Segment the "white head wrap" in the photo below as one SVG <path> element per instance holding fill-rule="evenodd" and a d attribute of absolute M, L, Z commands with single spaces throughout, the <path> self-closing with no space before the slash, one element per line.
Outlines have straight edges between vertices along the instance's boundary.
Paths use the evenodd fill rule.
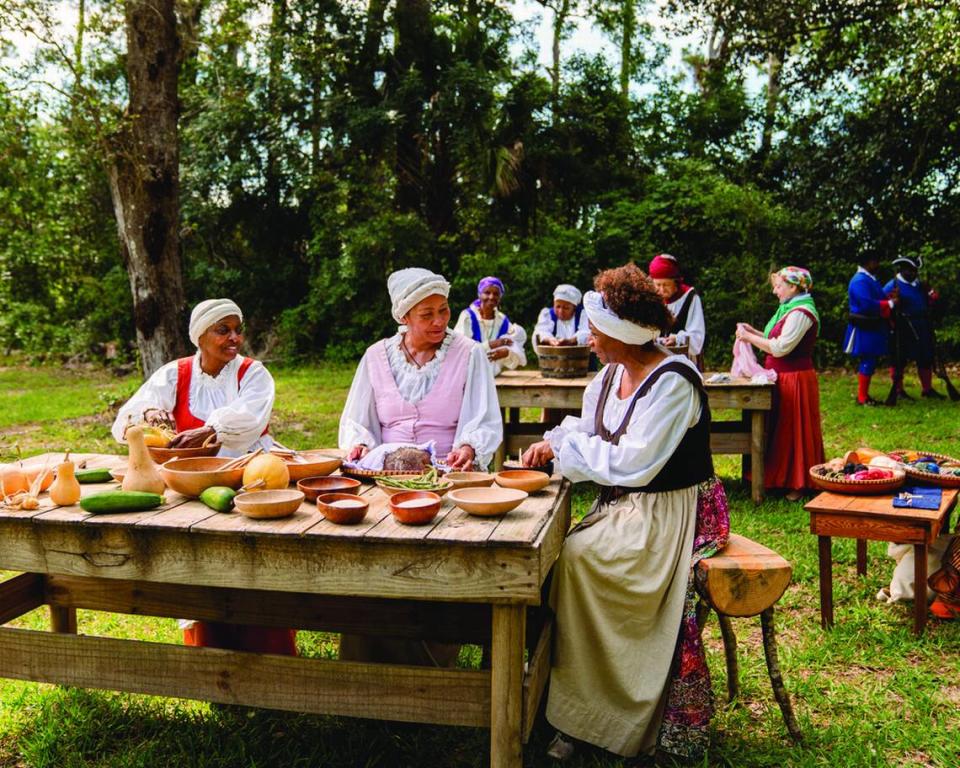
<path fill-rule="evenodd" d="M 556 300 L 566 301 L 576 306 L 580 304 L 582 297 L 581 291 L 571 284 L 560 284 L 554 289 L 553 298 Z"/>
<path fill-rule="evenodd" d="M 234 314 L 243 320 L 243 314 L 239 307 L 231 299 L 221 298 L 219 299 L 209 299 L 201 302 L 194 307 L 191 313 L 188 335 L 192 343 L 199 348 L 199 339 L 202 334 L 218 322 Z"/>
<path fill-rule="evenodd" d="M 422 268 L 407 268 L 393 272 L 388 278 L 387 285 L 392 304 L 392 314 L 397 323 L 403 323 L 403 317 L 419 302 L 431 295 L 438 294 L 446 298 L 449 294 L 450 285 L 442 276 Z"/>
<path fill-rule="evenodd" d="M 583 298 L 584 307 L 589 320 L 598 330 L 606 335 L 632 345 L 643 345 L 657 338 L 660 334 L 660 329 L 653 326 L 643 325 L 621 318 L 608 308 L 601 294 L 594 291 L 588 291 Z"/>

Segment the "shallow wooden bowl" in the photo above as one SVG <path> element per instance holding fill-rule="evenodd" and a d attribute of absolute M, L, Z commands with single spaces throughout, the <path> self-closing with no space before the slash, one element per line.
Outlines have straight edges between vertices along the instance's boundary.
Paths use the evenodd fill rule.
<path fill-rule="evenodd" d="M 391 511 L 397 521 L 407 525 L 422 525 L 431 522 L 436 516 L 440 509 L 442 501 L 438 494 L 430 491 L 406 491 L 391 495 L 388 502 Z M 410 503 L 417 503 L 417 506 L 404 506 Z"/>
<path fill-rule="evenodd" d="M 169 489 L 190 497 L 197 497 L 209 487 L 222 486 L 237 489 L 241 487 L 244 470 L 243 467 L 225 470 L 219 469 L 233 459 L 222 457 L 204 457 L 200 458 L 171 459 L 159 467 L 160 473 Z"/>
<path fill-rule="evenodd" d="M 158 464 L 162 464 L 174 458 L 189 458 L 212 457 L 217 455 L 221 447 L 221 443 L 217 442 L 208 446 L 188 448 L 178 448 L 148 447 L 148 450 L 154 462 Z"/>
<path fill-rule="evenodd" d="M 493 474 L 484 472 L 464 471 L 448 472 L 443 478 L 452 482 L 452 490 L 467 488 L 488 487 L 494 484 L 495 478 Z"/>
<path fill-rule="evenodd" d="M 813 485 L 819 489 L 843 494 L 864 495 L 874 495 L 886 493 L 900 488 L 905 482 L 906 474 L 903 470 L 895 469 L 889 469 L 895 475 L 891 478 L 876 480 L 840 480 L 822 477 L 814 471 L 825 465 L 816 465 L 809 470 L 809 476 Z"/>
<path fill-rule="evenodd" d="M 445 478 L 438 480 L 437 487 L 429 491 L 441 497 L 455 486 Z M 391 497 L 399 493 L 406 492 L 411 489 L 395 488 L 391 487 L 382 483 L 378 478 L 375 482 L 379 489 L 389 497 Z M 401 479 L 410 479 L 419 477 L 421 473 L 406 473 L 392 476 L 390 478 Z"/>
<path fill-rule="evenodd" d="M 339 476 L 330 477 L 325 475 L 324 477 L 310 477 L 299 480 L 296 484 L 297 488 L 304 493 L 307 500 L 314 503 L 319 495 L 333 493 L 358 494 L 361 485 L 360 481 L 350 478 Z"/>
<path fill-rule="evenodd" d="M 317 507 L 327 520 L 338 525 L 352 525 L 360 523 L 365 516 L 369 507 L 369 501 L 358 496 L 354 493 L 323 493 L 316 498 Z M 333 502 L 350 502 L 350 506 L 336 506 Z"/>
<path fill-rule="evenodd" d="M 448 499 L 454 504 L 470 514 L 481 516 L 497 516 L 505 514 L 519 506 L 529 495 L 526 491 L 511 488 L 495 487 L 480 488 L 479 487 L 455 489 L 449 493 Z"/>
<path fill-rule="evenodd" d="M 517 470 L 536 471 L 545 473 L 551 476 L 554 472 L 554 463 L 552 460 L 541 466 L 531 466 L 525 467 L 522 463 L 515 461 L 505 461 L 501 467 L 501 471 L 510 471 Z"/>
<path fill-rule="evenodd" d="M 263 519 L 270 519 L 286 517 L 295 513 L 300 507 L 305 497 L 302 491 L 290 489 L 280 489 L 278 490 L 255 491 L 238 494 L 234 499 L 234 505 L 237 511 L 250 518 Z"/>
<path fill-rule="evenodd" d="M 297 482 L 304 479 L 329 475 L 341 466 L 342 459 L 317 451 L 304 451 L 297 454 L 300 460 L 296 458 L 282 456 L 289 471 L 291 482 Z"/>
<path fill-rule="evenodd" d="M 536 470 L 510 470 L 497 473 L 495 478 L 498 486 L 534 493 L 544 488 L 550 483 L 550 475 Z"/>

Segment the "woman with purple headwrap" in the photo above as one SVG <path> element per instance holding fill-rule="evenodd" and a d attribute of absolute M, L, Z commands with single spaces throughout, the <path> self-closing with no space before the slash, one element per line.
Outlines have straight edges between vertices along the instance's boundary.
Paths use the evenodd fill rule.
<path fill-rule="evenodd" d="M 454 330 L 482 345 L 496 375 L 504 369 L 514 369 L 526 364 L 526 356 L 524 348 L 527 338 L 525 330 L 520 326 L 511 322 L 507 316 L 498 308 L 506 287 L 501 280 L 493 276 L 488 276 L 481 279 L 478 285 L 478 298 L 469 306 L 461 312 L 456 324 Z"/>

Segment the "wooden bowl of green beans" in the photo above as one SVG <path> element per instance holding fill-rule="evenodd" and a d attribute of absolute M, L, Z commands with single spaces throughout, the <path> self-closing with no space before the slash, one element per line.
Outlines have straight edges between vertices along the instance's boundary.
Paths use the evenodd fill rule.
<path fill-rule="evenodd" d="M 409 491 L 429 491 L 441 496 L 455 486 L 451 481 L 441 478 L 435 468 L 431 467 L 421 474 L 413 473 L 375 477 L 375 483 L 388 497 L 398 493 Z"/>

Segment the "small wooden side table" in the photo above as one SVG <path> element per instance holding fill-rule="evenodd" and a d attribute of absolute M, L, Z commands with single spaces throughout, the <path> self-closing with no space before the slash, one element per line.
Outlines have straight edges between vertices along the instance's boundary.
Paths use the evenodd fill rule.
<path fill-rule="evenodd" d="M 819 570 L 821 623 L 824 628 L 833 626 L 832 537 L 857 538 L 857 570 L 860 575 L 866 574 L 866 540 L 913 544 L 915 557 L 914 589 L 919 598 L 914 600 L 914 633 L 918 635 L 924 631 L 927 614 L 927 604 L 924 598 L 927 580 L 927 548 L 935 540 L 947 523 L 950 511 L 956 503 L 958 489 L 944 489 L 939 510 L 930 510 L 893 507 L 891 495 L 861 496 L 823 492 L 806 504 L 805 508 L 810 514 L 810 531 L 819 537 Z"/>

